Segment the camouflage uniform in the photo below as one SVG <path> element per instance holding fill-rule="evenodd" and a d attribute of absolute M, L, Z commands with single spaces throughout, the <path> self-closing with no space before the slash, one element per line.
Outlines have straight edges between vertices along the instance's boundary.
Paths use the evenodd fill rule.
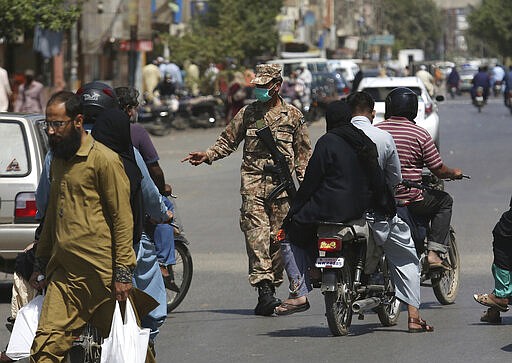
<path fill-rule="evenodd" d="M 297 178 L 301 183 L 311 152 L 310 141 L 302 113 L 296 108 L 280 98 L 282 104 L 271 108 L 267 105 L 257 101 L 242 108 L 226 127 L 215 143 L 206 151 L 209 163 L 227 156 L 234 152 L 240 143 L 244 140 L 243 158 L 241 169 L 241 191 L 242 200 L 240 226 L 245 236 L 249 265 L 249 283 L 255 287 L 261 280 L 270 280 L 276 287 L 283 282 L 283 266 L 280 253 L 280 245 L 276 239 L 276 235 L 289 208 L 289 201 L 285 191 L 268 207 L 264 204 L 265 198 L 278 184 L 271 176 L 263 171 L 264 165 L 273 163 L 270 153 L 256 134 L 257 130 L 266 125 L 270 127 L 278 148 L 286 157 L 291 171 L 295 170 Z M 258 65 L 256 82 L 268 83 L 272 79 L 280 76 L 280 65 Z"/>

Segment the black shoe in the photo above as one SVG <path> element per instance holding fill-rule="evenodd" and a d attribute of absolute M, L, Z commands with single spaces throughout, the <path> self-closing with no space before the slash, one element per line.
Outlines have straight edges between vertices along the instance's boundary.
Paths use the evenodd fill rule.
<path fill-rule="evenodd" d="M 274 296 L 276 290 L 269 280 L 262 280 L 258 285 L 258 291 L 259 295 L 258 299 L 258 303 L 254 310 L 254 314 L 264 316 L 270 316 L 274 314 L 274 310 L 277 306 L 281 305 L 282 301 Z"/>

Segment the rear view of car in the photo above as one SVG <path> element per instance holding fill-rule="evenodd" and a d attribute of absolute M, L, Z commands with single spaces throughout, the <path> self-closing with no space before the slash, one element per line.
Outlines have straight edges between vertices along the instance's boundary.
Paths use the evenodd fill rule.
<path fill-rule="evenodd" d="M 418 95 L 418 113 L 415 122 L 420 126 L 426 129 L 432 137 L 435 143 L 439 146 L 439 121 L 438 108 L 436 103 L 429 95 L 422 81 L 417 77 L 369 77 L 362 80 L 358 88 L 359 91 L 364 91 L 370 94 L 375 101 L 376 118 L 372 121 L 375 123 L 383 122 L 385 110 L 385 99 L 391 90 L 397 87 L 408 87 Z"/>
<path fill-rule="evenodd" d="M 44 157 L 47 151 L 47 138 L 43 126 L 43 116 L 0 113 L 0 142 L 2 149 L 0 156 L 0 259 L 12 262 L 18 253 L 24 249 L 33 240 L 35 230 L 38 224 L 35 218 L 36 212 L 35 194 L 42 168 Z"/>

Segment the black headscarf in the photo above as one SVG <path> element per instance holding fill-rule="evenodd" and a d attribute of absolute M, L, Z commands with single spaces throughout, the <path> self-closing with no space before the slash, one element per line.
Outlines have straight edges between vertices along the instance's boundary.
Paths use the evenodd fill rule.
<path fill-rule="evenodd" d="M 396 215 L 396 209 L 393 190 L 386 183 L 384 174 L 378 163 L 378 153 L 376 145 L 373 142 L 363 131 L 356 127 L 351 122 L 351 111 L 348 103 L 342 100 L 332 102 L 327 106 L 326 115 L 327 131 L 341 137 L 355 150 L 359 160 L 368 178 L 371 189 L 373 193 L 374 207 L 375 211 L 382 215 L 390 217 Z"/>
<path fill-rule="evenodd" d="M 100 142 L 114 151 L 120 156 L 123 163 L 125 172 L 130 182 L 130 200 L 134 221 L 133 242 L 134 244 L 139 242 L 142 234 L 144 217 L 144 211 L 142 201 L 142 196 L 141 185 L 142 175 L 140 170 L 136 163 L 130 131 L 130 122 L 127 114 L 118 109 L 106 109 L 98 115 L 91 133 L 94 139 Z"/>

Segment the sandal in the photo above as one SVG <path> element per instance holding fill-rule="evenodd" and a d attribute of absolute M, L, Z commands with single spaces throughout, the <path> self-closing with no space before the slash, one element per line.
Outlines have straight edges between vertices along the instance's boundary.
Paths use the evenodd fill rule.
<path fill-rule="evenodd" d="M 435 331 L 433 326 L 428 325 L 426 321 L 420 318 L 421 319 L 413 318 L 409 318 L 408 320 L 408 324 L 415 324 L 420 325 L 420 328 L 413 328 L 409 327 L 408 329 L 409 333 L 416 333 L 431 332 Z"/>
<path fill-rule="evenodd" d="M 275 308 L 274 311 L 275 314 L 280 316 L 289 315 L 294 313 L 303 312 L 309 309 L 310 305 L 308 300 L 307 299 L 305 303 L 296 305 L 297 304 L 291 304 L 284 302 L 280 305 Z"/>
<path fill-rule="evenodd" d="M 502 318 L 501 320 L 500 312 L 494 308 L 488 308 L 486 312 L 481 316 L 480 321 L 492 324 L 494 324 L 498 325 L 502 323 Z"/>
<path fill-rule="evenodd" d="M 494 308 L 499 311 L 503 312 L 507 312 L 509 309 L 507 305 L 508 304 L 501 304 L 495 301 L 495 297 L 496 298 L 494 294 L 474 294 L 473 296 L 475 301 L 485 306 L 492 308 Z"/>
<path fill-rule="evenodd" d="M 452 269 L 450 265 L 447 260 L 443 260 L 439 262 L 437 262 L 429 263 L 429 270 L 438 269 L 448 270 L 448 271 Z"/>

